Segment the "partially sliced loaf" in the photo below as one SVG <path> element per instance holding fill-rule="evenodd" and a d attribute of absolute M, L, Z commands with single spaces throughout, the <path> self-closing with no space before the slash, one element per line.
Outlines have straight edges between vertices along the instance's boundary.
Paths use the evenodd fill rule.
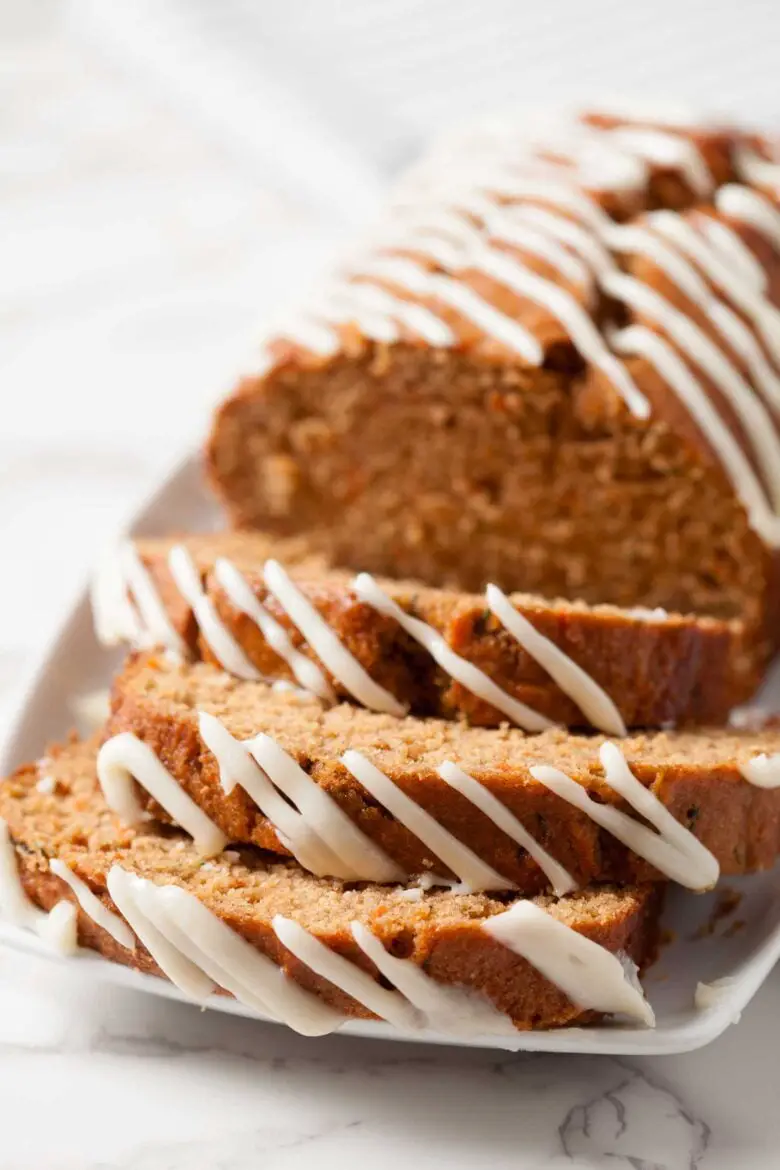
<path fill-rule="evenodd" d="M 482 928 L 518 900 L 417 890 L 413 900 L 403 888 L 345 884 L 309 876 L 293 864 L 272 860 L 253 849 L 225 853 L 206 863 L 188 839 L 177 830 L 124 824 L 104 805 L 95 777 L 95 744 L 74 743 L 51 751 L 39 764 L 25 766 L 0 785 L 0 816 L 6 821 L 26 896 L 48 911 L 62 899 L 75 900 L 71 886 L 51 870 L 51 862 L 89 887 L 78 914 L 78 941 L 117 962 L 159 975 L 161 968 L 143 944 L 130 950 L 98 924 L 90 893 L 99 899 L 97 917 L 114 914 L 115 933 L 128 934 L 117 917 L 119 908 L 108 891 L 109 874 L 117 867 L 158 887 L 173 886 L 193 896 L 224 924 L 281 967 L 290 980 L 345 1016 L 370 1017 L 376 1013 L 301 962 L 279 940 L 275 915 L 291 920 L 328 948 L 371 976 L 377 988 L 390 986 L 357 943 L 351 925 L 356 922 L 370 931 L 389 955 L 404 960 L 438 984 L 480 992 L 519 1029 L 544 1028 L 594 1019 L 594 1012 L 581 1010 L 524 958 Z M 610 951 L 623 953 L 641 966 L 652 958 L 656 942 L 659 895 L 653 885 L 625 889 L 601 888 L 559 899 L 539 897 L 534 904 L 570 929 Z M 13 857 L 1 880 L 13 882 Z"/>
<path fill-rule="evenodd" d="M 115 681 L 106 738 L 128 731 L 148 745 L 170 774 L 229 838 L 284 853 L 290 848 L 240 785 L 227 794 L 221 784 L 219 765 L 200 734 L 199 713 L 215 716 L 236 740 L 246 740 L 261 733 L 271 737 L 408 876 L 432 871 L 452 876 L 452 870 L 357 780 L 340 759 L 349 750 L 364 753 L 398 788 L 479 857 L 525 893 L 549 887 L 544 875 L 527 850 L 441 777 L 438 770 L 447 760 L 456 763 L 518 819 L 529 833 L 581 885 L 594 880 L 630 880 L 661 876 L 655 868 L 595 823 L 592 812 L 580 810 L 531 775 L 530 768 L 544 764 L 561 770 L 599 803 L 628 808 L 606 783 L 599 753 L 606 741 L 603 736 L 572 736 L 558 728 L 533 737 L 506 727 L 491 729 L 470 728 L 444 720 L 391 717 L 344 704 L 328 708 L 300 693 L 278 692 L 263 684 L 236 680 L 206 664 L 178 665 L 150 654 L 132 657 Z M 637 781 L 690 833 L 689 841 L 710 850 L 724 874 L 744 873 L 772 866 L 780 851 L 780 790 L 750 784 L 741 771 L 756 755 L 780 752 L 780 729 L 769 727 L 759 733 L 721 729 L 672 733 L 639 734 L 617 741 Z"/>
<path fill-rule="evenodd" d="M 498 726 L 509 714 L 456 679 L 388 613 L 384 613 L 357 595 L 352 575 L 326 566 L 301 540 L 275 541 L 260 534 L 228 533 L 182 539 L 137 540 L 135 570 L 127 548 L 120 549 L 98 577 L 94 595 L 97 629 L 106 641 L 125 639 L 149 645 L 162 642 L 247 677 L 254 671 L 267 679 L 296 680 L 292 659 L 305 657 L 321 691 L 330 690 L 338 698 L 386 709 L 392 701 L 414 714 L 463 719 L 475 726 Z M 653 611 L 631 610 L 515 594 L 508 598 L 512 608 L 610 697 L 627 728 L 724 722 L 730 710 L 747 698 L 757 683 L 746 656 L 741 623 Z M 548 672 L 491 611 L 484 596 L 380 578 L 375 584 L 402 612 L 429 625 L 459 657 L 478 668 L 511 701 L 521 702 L 545 719 L 568 726 L 589 726 L 589 719 L 571 694 L 566 694 Z M 264 564 L 272 558 L 286 568 L 294 588 L 324 621 L 352 661 L 340 670 L 317 653 L 316 636 L 304 633 L 289 612 L 290 603 L 264 573 Z M 169 561 L 186 549 L 227 639 L 227 651 L 197 616 L 173 578 Z M 225 568 L 277 631 L 280 625 L 286 637 L 287 655 L 270 645 L 256 615 L 248 615 L 224 583 Z M 169 624 L 147 622 L 138 602 L 143 585 L 154 593 Z M 375 690 L 349 681 L 362 670 L 381 693 L 376 699 Z"/>
<path fill-rule="evenodd" d="M 771 242 L 778 225 L 777 197 L 758 198 L 744 164 L 746 137 L 724 127 L 600 123 L 602 133 L 574 118 L 563 130 L 492 121 L 436 147 L 392 193 L 384 219 L 348 257 L 327 293 L 287 319 L 216 414 L 207 452 L 209 475 L 234 524 L 288 536 L 305 534 L 333 560 L 356 569 L 476 590 L 491 580 L 505 589 L 742 617 L 756 634 L 760 659 L 777 649 L 780 443 L 776 428 L 778 255 Z M 653 175 L 646 156 L 662 154 L 675 174 Z"/>

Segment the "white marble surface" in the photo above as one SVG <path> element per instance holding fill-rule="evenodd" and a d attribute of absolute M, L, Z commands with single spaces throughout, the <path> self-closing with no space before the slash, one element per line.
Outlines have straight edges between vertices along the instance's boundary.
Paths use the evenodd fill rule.
<path fill-rule="evenodd" d="M 384 1170 L 407 1164 L 456 1170 L 477 1165 L 518 1168 L 607 1166 L 637 1170 L 747 1170 L 777 1166 L 780 1120 L 775 1104 L 777 1061 L 773 1023 L 780 1010 L 780 983 L 766 987 L 740 1025 L 703 1053 L 638 1061 L 599 1057 L 516 1055 L 333 1038 L 307 1041 L 276 1027 L 225 1017 L 115 989 L 85 990 L 76 973 L 40 961 L 4 958 L 0 1018 L 0 1170 L 125 1170 L 247 1170 L 366 1164 Z"/>
<path fill-rule="evenodd" d="M 273 190 L 264 190 L 219 147 L 65 28 L 59 4 L 0 4 L 0 534 L 4 556 L 0 618 L 0 716 L 12 707 L 21 672 L 34 658 L 92 557 L 172 453 L 194 439 L 257 315 L 287 293 L 307 256 L 328 250 L 320 232 Z M 635 1170 L 749 1170 L 780 1165 L 780 1112 L 775 1105 L 780 1031 L 780 975 L 772 979 L 740 1023 L 707 1051 L 630 1063 L 607 1058 L 516 1056 L 340 1039 L 305 1041 L 274 1027 L 213 1015 L 119 990 L 84 988 L 77 972 L 0 953 L 0 1170 L 105 1170 L 109 1168 L 243 1170 L 347 1165 L 457 1167 L 631 1167 Z"/>

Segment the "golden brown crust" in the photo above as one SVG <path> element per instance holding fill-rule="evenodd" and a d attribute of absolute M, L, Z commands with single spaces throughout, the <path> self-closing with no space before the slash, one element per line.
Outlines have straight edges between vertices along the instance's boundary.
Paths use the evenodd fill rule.
<path fill-rule="evenodd" d="M 193 554 L 220 619 L 264 678 L 294 680 L 290 667 L 267 643 L 258 625 L 231 604 L 212 571 L 217 557 L 228 557 L 241 570 L 258 600 L 286 630 L 294 646 L 321 666 L 338 698 L 355 702 L 353 694 L 329 673 L 265 586 L 261 567 L 270 556 L 284 564 L 299 588 L 373 680 L 391 692 L 412 713 L 466 721 L 475 726 L 499 726 L 507 717 L 456 682 L 395 621 L 359 601 L 350 586 L 351 574 L 328 569 L 321 560 L 308 553 L 303 541 L 278 541 L 255 534 L 231 533 L 206 537 L 140 541 L 136 544 L 175 625 L 199 659 L 221 665 L 197 630 L 192 615 L 173 584 L 166 560 L 173 544 L 182 542 Z M 744 662 L 743 630 L 739 623 L 673 615 L 662 621 L 647 621 L 618 608 L 513 595 L 514 607 L 597 682 L 615 701 L 627 727 L 724 723 L 731 709 L 748 698 L 758 682 Z M 378 584 L 404 611 L 433 626 L 452 649 L 486 673 L 502 690 L 555 722 L 572 727 L 588 725 L 580 710 L 488 610 L 483 596 L 379 578 Z"/>
<path fill-rule="evenodd" d="M 442 872 L 443 866 L 417 838 L 371 798 L 338 759 L 347 748 L 364 751 L 407 795 L 526 894 L 546 888 L 545 876 L 523 850 L 437 774 L 437 766 L 451 759 L 484 784 L 525 826 L 529 833 L 583 885 L 595 880 L 645 880 L 661 876 L 652 867 L 530 776 L 529 766 L 542 763 L 557 766 L 604 801 L 624 807 L 603 781 L 597 752 L 605 737 L 572 736 L 560 730 L 527 737 L 517 730 L 468 728 L 439 720 L 383 716 L 344 704 L 331 709 L 272 691 L 261 684 L 232 681 L 209 666 L 175 667 L 142 655 L 130 663 L 115 682 L 107 736 L 130 730 L 150 746 L 174 777 L 231 839 L 282 853 L 287 852 L 268 821 L 239 786 L 226 796 L 221 786 L 217 763 L 199 736 L 197 711 L 206 711 L 219 717 L 236 738 L 245 739 L 262 731 L 272 736 L 407 873 Z M 725 875 L 768 869 L 780 854 L 780 790 L 761 790 L 744 780 L 738 766 L 759 753 L 780 751 L 780 730 L 757 733 L 705 731 L 635 735 L 619 742 L 635 775 L 716 857 Z"/>
<path fill-rule="evenodd" d="M 532 966 L 483 932 L 479 923 L 506 909 L 508 903 L 483 895 L 425 894 L 419 902 L 404 901 L 392 887 L 353 887 L 303 874 L 296 866 L 269 861 L 256 851 L 244 850 L 238 862 L 221 855 L 205 869 L 192 844 L 174 831 L 123 825 L 104 805 L 94 775 L 94 745 L 73 744 L 53 751 L 41 766 L 56 785 L 54 794 L 38 792 L 39 766 L 24 766 L 0 786 L 0 815 L 7 821 L 16 850 L 22 882 L 30 898 L 47 910 L 63 898 L 75 901 L 69 887 L 49 871 L 49 860 L 57 856 L 77 874 L 108 909 L 118 912 L 106 889 L 106 874 L 114 864 L 161 884 L 173 883 L 196 895 L 231 927 L 283 968 L 288 976 L 349 1017 L 372 1017 L 367 1009 L 312 972 L 280 945 L 269 923 L 276 912 L 293 918 L 328 946 L 378 978 L 378 973 L 354 942 L 348 926 L 354 918 L 371 928 L 391 953 L 411 959 L 437 981 L 481 991 L 521 1029 L 546 1028 L 594 1021 L 594 1013 L 580 1011 Z M 661 894 L 655 886 L 621 890 L 606 888 L 561 899 L 541 899 L 541 904 L 573 929 L 610 950 L 628 954 L 641 968 L 654 958 Z M 78 921 L 79 942 L 114 961 L 148 973 L 163 974 L 144 947 L 128 952 L 80 910 Z"/>

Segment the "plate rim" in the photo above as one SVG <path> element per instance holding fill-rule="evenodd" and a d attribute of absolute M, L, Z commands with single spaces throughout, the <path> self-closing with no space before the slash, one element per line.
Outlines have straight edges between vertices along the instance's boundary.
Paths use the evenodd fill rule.
<path fill-rule="evenodd" d="M 470 1038 L 448 1036 L 427 1030 L 416 1032 L 406 1031 L 380 1020 L 346 1020 L 331 1035 L 445 1046 L 496 1050 L 606 1055 L 672 1055 L 698 1050 L 718 1038 L 737 1018 L 763 981 L 764 975 L 753 990 L 745 988 L 743 995 L 720 999 L 683 1024 L 647 1029 L 626 1026 L 568 1027 L 543 1031 L 518 1031 L 515 1038 L 502 1035 Z M 253 1010 L 228 996 L 212 995 L 203 1004 L 197 1003 L 165 978 L 142 972 L 107 959 L 92 950 L 79 948 L 77 955 L 62 955 L 31 932 L 0 920 L 0 948 L 50 964 L 88 970 L 90 978 L 132 991 L 178 1002 L 197 1011 L 208 1010 L 254 1022 L 286 1027 L 283 1023 Z M 776 949 L 780 953 L 780 929 L 776 930 Z"/>

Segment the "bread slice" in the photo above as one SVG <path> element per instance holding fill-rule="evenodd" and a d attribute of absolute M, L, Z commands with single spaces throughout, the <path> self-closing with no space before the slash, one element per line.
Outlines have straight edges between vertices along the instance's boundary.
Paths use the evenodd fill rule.
<path fill-rule="evenodd" d="M 523 124 L 501 133 L 493 124 L 432 151 L 390 200 L 386 216 L 364 246 L 355 250 L 331 295 L 284 322 L 216 414 L 207 452 L 209 475 L 234 525 L 307 538 L 333 562 L 369 572 L 476 591 L 491 580 L 505 590 L 744 618 L 757 639 L 761 662 L 778 646 L 780 590 L 778 584 L 780 439 L 773 416 L 778 399 L 778 256 L 771 241 L 780 220 L 776 198 L 750 189 L 748 172 L 741 183 L 745 135 L 729 128 L 594 124 L 575 120 L 563 139 L 540 140 Z M 663 151 L 671 167 L 658 186 L 647 160 Z"/>
<path fill-rule="evenodd" d="M 695 853 L 692 877 L 659 868 L 655 850 L 633 840 L 637 819 L 630 820 L 628 844 L 620 843 L 613 825 L 599 828 L 600 806 L 632 811 L 604 777 L 605 737 L 573 736 L 558 728 L 532 737 L 512 728 L 478 729 L 436 719 L 396 718 L 344 704 L 329 708 L 300 693 L 279 692 L 263 684 L 236 680 L 206 664 L 180 665 L 148 653 L 131 659 L 115 680 L 106 738 L 129 732 L 148 746 L 173 779 L 229 840 L 248 842 L 280 853 L 290 852 L 289 831 L 278 832 L 240 782 L 226 793 L 219 764 L 204 738 L 203 714 L 214 717 L 238 741 L 264 735 L 289 754 L 315 786 L 331 797 L 354 825 L 406 875 L 457 873 L 435 843 L 426 845 L 410 826 L 409 807 L 399 808 L 397 796 L 388 804 L 387 783 L 361 780 L 343 763 L 344 752 L 360 752 L 398 789 L 509 884 L 527 893 L 549 888 L 550 866 L 544 872 L 521 833 L 507 831 L 496 802 L 521 823 L 521 828 L 581 886 L 594 880 L 631 880 L 675 876 L 696 888 L 711 885 L 719 870 L 729 875 L 771 867 L 780 852 L 780 788 L 761 787 L 746 780 L 743 770 L 755 756 L 780 752 L 780 729 L 769 727 L 759 733 L 719 730 L 631 735 L 618 743 L 651 810 L 632 797 L 640 821 L 669 814 L 684 837 L 682 848 Z M 582 809 L 561 795 L 561 784 L 531 774 L 538 767 L 565 772 L 576 796 L 593 795 Z M 477 783 L 449 783 L 439 772 L 449 760 Z M 244 764 L 225 766 L 233 783 Z M 484 792 L 496 799 L 485 812 Z"/>
<path fill-rule="evenodd" d="M 512 702 L 526 705 L 539 720 L 520 724 L 533 731 L 549 720 L 569 726 L 589 726 L 589 717 L 575 700 L 576 687 L 565 694 L 541 662 L 490 610 L 488 597 L 381 578 L 373 585 L 405 614 L 439 633 L 449 649 L 482 672 L 483 680 L 500 689 L 507 703 L 499 710 L 484 692 L 467 688 L 401 625 L 396 614 L 381 611 L 357 593 L 354 575 L 328 567 L 302 540 L 279 541 L 259 534 L 224 533 L 206 536 L 136 541 L 134 548 L 122 547 L 103 564 L 92 591 L 97 631 L 105 641 L 127 640 L 149 645 L 157 642 L 251 677 L 299 682 L 325 694 L 384 710 L 405 709 L 413 714 L 465 720 L 475 726 L 498 726 L 512 714 Z M 620 733 L 624 728 L 723 723 L 731 709 L 748 698 L 757 681 L 749 668 L 740 623 L 642 610 L 628 610 L 517 594 L 502 602 L 589 678 L 605 695 L 592 718 L 604 730 Z M 199 623 L 192 606 L 170 569 L 182 555 L 189 556 L 201 580 L 207 607 Z M 164 614 L 161 623 L 150 608 L 150 594 Z M 308 621 L 295 613 L 296 603 L 308 612 Z M 330 630 L 310 629 L 320 619 Z M 601 707 L 616 706 L 605 716 Z M 279 562 L 264 572 L 267 561 Z"/>
<path fill-rule="evenodd" d="M 509 1031 L 506 1016 L 518 1029 L 545 1028 L 594 1020 L 594 1005 L 632 1011 L 648 1022 L 649 1010 L 606 952 L 618 953 L 643 966 L 653 957 L 661 897 L 654 886 L 591 889 L 564 898 L 510 899 L 339 882 L 315 877 L 251 848 L 228 851 L 206 862 L 182 832 L 149 825 L 129 827 L 106 807 L 95 779 L 95 743 L 73 743 L 53 750 L 38 764 L 23 767 L 0 785 L 0 815 L 9 827 L 0 866 L 5 906 L 15 904 L 24 919 L 23 895 L 14 890 L 14 864 L 27 897 L 47 911 L 64 899 L 78 905 L 78 941 L 112 960 L 160 976 L 162 966 L 190 993 L 201 999 L 209 990 L 206 967 L 221 991 L 231 987 L 250 1006 L 277 1004 L 276 1013 L 305 1032 L 330 1030 L 344 1017 L 382 1017 L 409 1025 L 443 1022 L 441 1014 L 426 1018 L 408 1002 L 446 1005 L 450 1025 Z M 524 905 L 538 932 L 541 910 L 543 923 L 545 967 L 564 937 L 604 983 L 601 991 L 583 987 L 580 1007 L 509 944 L 519 946 L 505 912 Z M 138 917 L 138 890 L 148 898 L 151 886 L 152 906 L 173 908 L 173 923 L 159 923 L 163 939 Z M 209 963 L 199 956 L 196 970 L 167 946 L 190 926 Z M 289 977 L 284 981 L 257 956 L 265 956 Z M 120 916 L 126 911 L 138 939 L 133 940 Z M 331 976 L 318 975 L 297 953 Z M 381 960 L 382 973 L 367 953 Z M 169 895 L 161 887 L 185 892 Z"/>

